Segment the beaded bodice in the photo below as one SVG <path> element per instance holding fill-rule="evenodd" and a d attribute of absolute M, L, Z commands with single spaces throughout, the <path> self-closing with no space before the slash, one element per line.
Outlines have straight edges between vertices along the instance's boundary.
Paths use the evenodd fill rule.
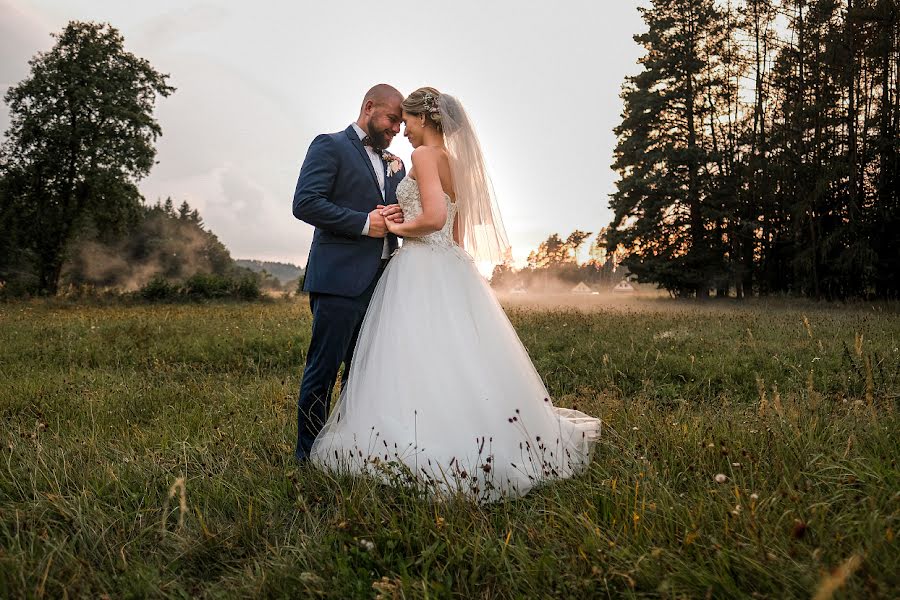
<path fill-rule="evenodd" d="M 457 212 L 457 205 L 451 201 L 450 197 L 445 193 L 444 197 L 447 204 L 447 218 L 443 228 L 438 231 L 419 237 L 404 237 L 404 244 L 424 244 L 433 246 L 456 247 L 453 237 L 453 230 L 454 222 Z M 405 221 L 411 221 L 422 214 L 422 207 L 421 198 L 418 186 L 415 180 L 405 177 L 398 185 L 396 192 L 398 202 L 403 211 Z"/>

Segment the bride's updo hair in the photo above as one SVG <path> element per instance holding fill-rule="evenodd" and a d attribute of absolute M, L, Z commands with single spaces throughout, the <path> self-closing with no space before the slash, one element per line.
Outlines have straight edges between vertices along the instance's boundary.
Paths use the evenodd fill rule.
<path fill-rule="evenodd" d="M 402 107 L 407 113 L 417 116 L 424 115 L 426 120 L 426 124 L 430 124 L 439 131 L 443 133 L 443 125 L 441 112 L 439 106 L 439 101 L 441 94 L 438 90 L 432 87 L 422 87 L 411 93 L 402 103 Z"/>

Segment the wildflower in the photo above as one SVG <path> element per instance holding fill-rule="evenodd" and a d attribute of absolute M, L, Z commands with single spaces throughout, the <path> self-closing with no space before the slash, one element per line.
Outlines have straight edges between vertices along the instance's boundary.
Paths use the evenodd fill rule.
<path fill-rule="evenodd" d="M 318 585 L 319 584 L 323 584 L 324 580 L 319 576 L 313 573 L 309 572 L 304 572 L 300 574 L 300 580 L 305 583 Z"/>
<path fill-rule="evenodd" d="M 398 596 L 400 588 L 399 580 L 392 580 L 383 576 L 380 581 L 374 581 L 372 584 L 372 588 L 377 592 L 376 597 L 378 599 L 399 597 Z"/>
<path fill-rule="evenodd" d="M 374 550 L 375 548 L 375 544 L 368 540 L 362 539 L 360 540 L 359 541 L 359 545 L 365 550 L 370 552 Z"/>
<path fill-rule="evenodd" d="M 717 483 L 721 484 L 726 482 L 728 477 L 724 474 L 720 473 L 715 475 L 714 479 Z"/>
<path fill-rule="evenodd" d="M 741 467 L 741 463 L 737 462 L 733 462 L 732 465 L 732 467 L 739 468 Z"/>
<path fill-rule="evenodd" d="M 638 427 L 636 426 L 635 426 L 631 429 L 634 431 L 638 431 Z"/>
<path fill-rule="evenodd" d="M 750 496 L 751 500 L 755 500 L 754 501 L 758 500 L 759 497 L 757 493 L 752 493 Z"/>
<path fill-rule="evenodd" d="M 795 519 L 793 525 L 791 529 L 791 536 L 795 539 L 802 539 L 806 534 L 808 529 L 808 525 L 800 519 Z"/>

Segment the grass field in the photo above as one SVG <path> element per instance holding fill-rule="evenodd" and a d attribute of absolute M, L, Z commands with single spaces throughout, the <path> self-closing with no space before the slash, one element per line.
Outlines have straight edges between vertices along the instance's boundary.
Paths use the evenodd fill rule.
<path fill-rule="evenodd" d="M 512 300 L 507 311 L 557 403 L 601 416 L 607 424 L 595 460 L 583 478 L 547 485 L 522 499 L 480 507 L 460 500 L 430 505 L 410 492 L 294 466 L 295 400 L 311 323 L 303 300 L 203 305 L 67 306 L 37 302 L 0 305 L 0 597 L 324 597 L 345 598 L 693 597 L 779 598 L 896 597 L 900 581 L 900 478 L 897 466 L 900 375 L 900 309 L 895 305 L 836 306 L 790 301 L 698 304 L 659 300 L 608 303 L 601 298 L 553 309 Z"/>

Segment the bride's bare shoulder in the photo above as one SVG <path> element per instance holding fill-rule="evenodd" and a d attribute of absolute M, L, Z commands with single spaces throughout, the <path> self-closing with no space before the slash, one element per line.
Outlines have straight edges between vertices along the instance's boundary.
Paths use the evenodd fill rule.
<path fill-rule="evenodd" d="M 438 146 L 429 146 L 423 145 L 414 149 L 411 156 L 414 162 L 424 162 L 439 163 L 450 160 L 445 148 Z"/>

